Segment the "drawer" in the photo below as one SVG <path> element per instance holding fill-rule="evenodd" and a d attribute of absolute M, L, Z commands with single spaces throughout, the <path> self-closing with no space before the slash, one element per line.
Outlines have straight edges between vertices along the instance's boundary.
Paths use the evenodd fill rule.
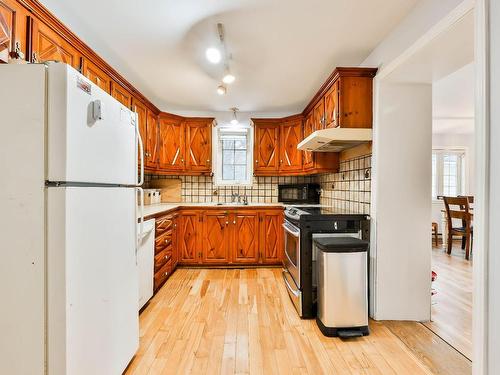
<path fill-rule="evenodd" d="M 155 273 L 154 278 L 154 290 L 156 291 L 161 287 L 171 274 L 172 272 L 172 262 L 171 260 L 164 264 L 163 266 L 159 271 Z"/>
<path fill-rule="evenodd" d="M 171 216 L 167 216 L 156 220 L 156 234 L 158 235 L 163 233 L 167 231 L 168 230 L 172 229 L 173 225 L 173 217 Z"/>
<path fill-rule="evenodd" d="M 163 266 L 166 263 L 171 260 L 172 260 L 172 247 L 170 246 L 155 255 L 154 260 L 154 271 L 156 272 L 160 270 Z"/>
<path fill-rule="evenodd" d="M 160 251 L 169 246 L 172 244 L 172 231 L 168 231 L 160 235 L 155 238 L 155 254 L 159 253 Z"/>

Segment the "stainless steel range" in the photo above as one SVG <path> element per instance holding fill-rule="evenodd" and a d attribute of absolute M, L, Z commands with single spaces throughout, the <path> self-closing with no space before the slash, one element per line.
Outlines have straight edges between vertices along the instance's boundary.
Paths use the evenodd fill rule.
<path fill-rule="evenodd" d="M 347 212 L 316 205 L 297 205 L 285 207 L 285 219 L 283 225 L 285 237 L 285 251 L 283 276 L 289 295 L 299 314 L 303 318 L 314 318 L 316 313 L 315 255 L 312 248 L 313 237 L 338 235 L 343 236 L 351 236 L 369 241 L 369 219 L 368 215 Z"/>

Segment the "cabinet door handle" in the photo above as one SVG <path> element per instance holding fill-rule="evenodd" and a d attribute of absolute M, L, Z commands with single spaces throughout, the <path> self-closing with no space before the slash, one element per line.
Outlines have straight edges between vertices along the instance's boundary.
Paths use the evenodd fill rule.
<path fill-rule="evenodd" d="M 168 276 L 168 272 L 165 272 L 165 276 Z"/>
<path fill-rule="evenodd" d="M 255 163 L 258 164 L 260 162 L 257 160 L 255 160 Z"/>
<path fill-rule="evenodd" d="M 236 222 L 237 221 L 233 220 L 233 224 L 236 225 Z"/>

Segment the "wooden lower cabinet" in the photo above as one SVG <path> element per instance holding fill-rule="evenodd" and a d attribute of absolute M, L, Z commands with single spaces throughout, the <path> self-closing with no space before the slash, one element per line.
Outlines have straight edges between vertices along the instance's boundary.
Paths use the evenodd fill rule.
<path fill-rule="evenodd" d="M 284 219 L 282 211 L 267 211 L 262 213 L 260 218 L 261 222 L 260 229 L 260 245 L 262 253 L 262 263 L 267 264 L 277 264 L 281 263 L 283 255 L 284 237 L 283 227 L 282 226 Z"/>
<path fill-rule="evenodd" d="M 257 210 L 250 212 L 238 212 L 233 215 L 233 219 L 232 221 L 234 229 L 233 242 L 231 247 L 232 249 L 232 255 L 231 259 L 233 263 L 248 264 L 246 263 L 254 264 L 258 263 L 260 259 L 259 240 L 259 218 Z"/>
<path fill-rule="evenodd" d="M 200 262 L 201 254 L 201 250 L 199 244 L 200 235 L 202 227 L 201 214 L 195 211 L 182 211 L 179 215 L 177 221 L 177 249 L 179 256 L 179 262 L 186 265 L 191 264 L 197 264 Z"/>
<path fill-rule="evenodd" d="M 284 213 L 282 208 L 260 208 L 250 207 L 245 209 L 181 209 L 156 218 L 155 231 L 154 284 L 155 293 L 161 287 L 175 270 L 178 265 L 187 266 L 239 266 L 243 265 L 252 266 L 281 264 L 283 252 L 283 237 L 284 233 L 282 227 Z"/>
<path fill-rule="evenodd" d="M 229 254 L 231 235 L 230 237 L 231 226 L 229 219 L 229 215 L 227 211 L 208 211 L 203 215 L 202 228 L 202 253 L 201 262 L 205 264 L 209 264 L 213 263 L 217 264 L 229 262 Z"/>

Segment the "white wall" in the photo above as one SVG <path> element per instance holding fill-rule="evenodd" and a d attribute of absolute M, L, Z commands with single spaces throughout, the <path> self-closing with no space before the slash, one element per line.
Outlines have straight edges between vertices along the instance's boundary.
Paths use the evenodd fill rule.
<path fill-rule="evenodd" d="M 373 168 L 377 171 L 372 176 L 372 215 L 374 235 L 376 243 L 376 254 L 372 254 L 372 263 L 375 267 L 375 302 L 373 314 L 376 320 L 409 320 L 424 321 L 430 319 L 430 301 L 431 245 L 429 239 L 431 212 L 431 180 L 432 116 L 431 84 L 411 84 L 383 83 L 378 85 L 377 97 L 378 101 L 374 137 Z"/>

